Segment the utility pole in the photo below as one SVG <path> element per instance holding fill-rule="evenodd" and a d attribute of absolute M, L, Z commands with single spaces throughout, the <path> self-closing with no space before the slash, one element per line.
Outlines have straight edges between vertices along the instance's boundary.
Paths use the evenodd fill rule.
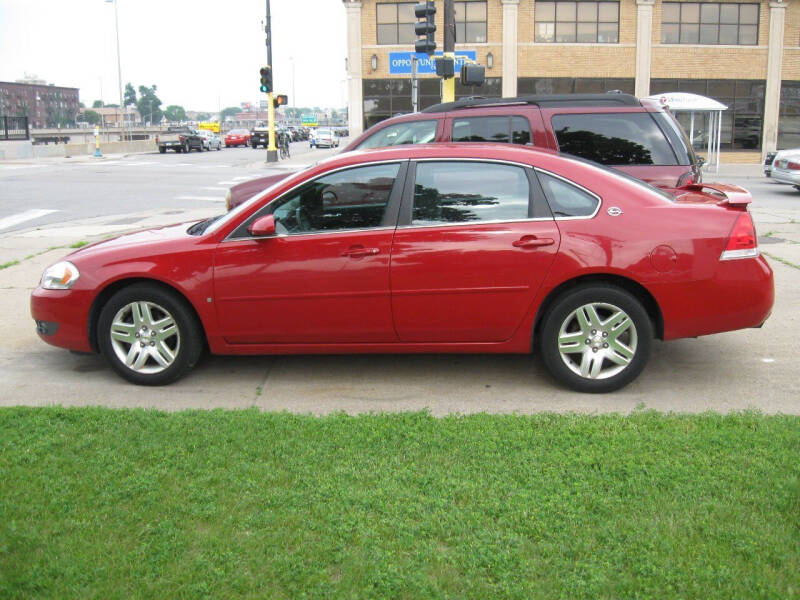
<path fill-rule="evenodd" d="M 443 57 L 450 60 L 454 65 L 455 57 L 455 39 L 456 35 L 455 18 L 454 0 L 444 0 L 444 40 Z M 455 101 L 455 77 L 448 77 L 442 79 L 442 102 L 446 103 Z"/>
<path fill-rule="evenodd" d="M 268 102 L 268 120 L 269 126 L 268 145 L 266 163 L 278 162 L 278 154 L 275 142 L 275 119 L 273 99 L 273 91 L 271 86 L 267 94 Z M 267 55 L 267 63 L 269 68 L 272 72 L 272 80 L 274 83 L 274 71 L 272 71 L 272 56 L 271 33 L 271 23 L 270 0 L 266 0 L 266 22 L 265 27 Z"/>
<path fill-rule="evenodd" d="M 411 74 L 412 88 L 411 92 L 412 106 L 412 112 L 418 112 L 418 77 L 417 73 L 418 67 L 418 59 L 416 54 L 412 54 L 411 61 Z"/>

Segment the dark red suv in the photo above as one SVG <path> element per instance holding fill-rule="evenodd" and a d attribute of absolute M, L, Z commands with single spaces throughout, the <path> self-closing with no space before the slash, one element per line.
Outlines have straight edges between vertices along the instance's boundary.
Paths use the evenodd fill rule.
<path fill-rule="evenodd" d="M 541 95 L 513 98 L 469 99 L 434 105 L 420 112 L 387 119 L 375 125 L 351 142 L 343 151 L 359 150 L 398 145 L 438 142 L 496 142 L 541 147 L 576 156 L 615 168 L 654 185 L 671 188 L 701 181 L 700 165 L 683 130 L 671 114 L 657 102 L 619 93 L 600 94 Z M 232 188 L 228 204 L 230 209 L 286 175 L 266 177 Z"/>

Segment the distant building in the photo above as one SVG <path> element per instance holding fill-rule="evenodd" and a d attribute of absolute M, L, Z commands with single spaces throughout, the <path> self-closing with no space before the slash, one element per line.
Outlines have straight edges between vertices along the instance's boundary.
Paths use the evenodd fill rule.
<path fill-rule="evenodd" d="M 30 128 L 41 128 L 73 125 L 79 110 L 79 88 L 64 87 L 43 83 L 28 83 L 28 81 L 43 81 L 33 78 L 27 78 L 21 82 L 0 82 L 0 116 L 28 116 Z"/>
<path fill-rule="evenodd" d="M 135 125 L 141 122 L 140 116 L 137 110 L 130 105 L 127 109 L 127 120 L 125 120 L 124 114 L 124 110 L 117 107 L 108 107 L 85 109 L 80 110 L 82 113 L 88 110 L 92 110 L 100 115 L 102 124 L 109 127 L 119 127 L 124 120 L 127 127 L 129 121 Z"/>

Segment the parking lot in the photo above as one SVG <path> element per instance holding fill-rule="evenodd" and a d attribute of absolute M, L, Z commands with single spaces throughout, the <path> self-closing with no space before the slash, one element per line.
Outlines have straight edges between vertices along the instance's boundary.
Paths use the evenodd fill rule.
<path fill-rule="evenodd" d="M 139 155 L 98 162 L 0 165 L 0 219 L 9 219 L 25 210 L 49 211 L 34 219 L 0 229 L 0 264 L 13 263 L 0 271 L 0 324 L 5 342 L 0 346 L 0 405 L 101 405 L 113 407 L 154 407 L 168 410 L 247 407 L 321 414 L 335 411 L 362 412 L 429 409 L 433 414 L 488 412 L 628 412 L 642 408 L 686 412 L 755 408 L 767 412 L 800 413 L 800 388 L 794 363 L 800 344 L 800 193 L 758 176 L 758 167 L 733 167 L 705 178 L 744 185 L 755 195 L 752 210 L 759 230 L 761 250 L 768 254 L 775 273 L 776 301 L 773 314 L 763 328 L 656 344 L 649 365 L 632 385 L 611 395 L 595 396 L 572 393 L 556 385 L 533 356 L 486 355 L 205 357 L 190 376 L 166 388 L 132 387 L 112 373 L 99 356 L 80 356 L 47 345 L 37 338 L 29 312 L 29 295 L 45 267 L 69 252 L 69 245 L 100 239 L 121 231 L 208 216 L 223 210 L 224 191 L 231 183 L 264 174 L 263 155 L 247 148 L 192 155 Z M 292 159 L 295 166 L 326 155 L 321 150 Z"/>

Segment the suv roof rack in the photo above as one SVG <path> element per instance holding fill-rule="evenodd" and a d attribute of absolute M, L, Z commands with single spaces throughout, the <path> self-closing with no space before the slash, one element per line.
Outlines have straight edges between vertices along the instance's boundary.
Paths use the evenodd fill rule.
<path fill-rule="evenodd" d="M 570 94 L 548 95 L 534 95 L 509 98 L 467 98 L 448 103 L 442 103 L 430 106 L 420 111 L 424 113 L 443 112 L 468 108 L 488 106 L 517 105 L 533 105 L 541 107 L 562 107 L 590 105 L 595 106 L 640 106 L 640 102 L 635 96 L 615 91 L 603 94 Z"/>

